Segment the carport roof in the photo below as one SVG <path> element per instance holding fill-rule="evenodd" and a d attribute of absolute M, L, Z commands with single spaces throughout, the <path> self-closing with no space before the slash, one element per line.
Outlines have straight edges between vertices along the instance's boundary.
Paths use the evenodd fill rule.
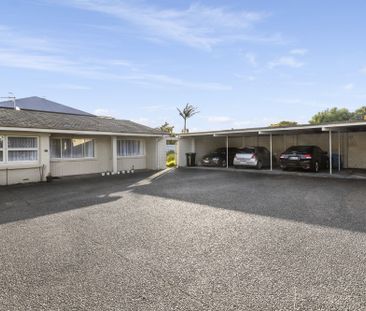
<path fill-rule="evenodd" d="M 258 127 L 254 128 L 234 129 L 223 130 L 213 131 L 204 131 L 200 132 L 184 133 L 178 135 L 183 138 L 188 137 L 211 136 L 231 136 L 242 135 L 259 134 L 263 135 L 268 134 L 276 134 L 310 132 L 334 131 L 355 130 L 366 129 L 366 121 L 360 120 L 356 120 L 352 121 L 347 121 L 319 124 L 305 124 L 293 126 L 283 127 Z"/>
<path fill-rule="evenodd" d="M 165 134 L 161 131 L 127 120 L 117 120 L 117 119 L 92 116 L 70 114 L 39 111 L 19 110 L 0 108 L 0 130 L 37 132 L 56 133 L 84 134 L 103 135 L 122 135 L 151 136 L 161 136 Z"/>

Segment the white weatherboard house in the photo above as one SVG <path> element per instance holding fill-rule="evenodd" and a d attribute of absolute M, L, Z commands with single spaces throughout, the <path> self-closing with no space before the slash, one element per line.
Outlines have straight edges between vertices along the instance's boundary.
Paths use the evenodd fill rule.
<path fill-rule="evenodd" d="M 112 172 L 134 169 L 149 169 L 156 170 L 165 168 L 166 154 L 166 141 L 163 132 L 131 121 L 100 117 L 66 106 L 38 97 L 29 97 L 13 101 L 0 102 L 0 185 L 7 185 L 19 183 L 43 181 L 50 175 L 54 177 Z"/>

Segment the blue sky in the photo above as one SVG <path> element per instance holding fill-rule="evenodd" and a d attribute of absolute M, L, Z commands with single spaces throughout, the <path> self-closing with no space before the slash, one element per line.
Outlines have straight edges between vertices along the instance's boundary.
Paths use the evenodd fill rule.
<path fill-rule="evenodd" d="M 366 2 L 361 0 L 341 1 L 284 0 L 280 1 L 149 1 L 87 0 L 2 0 L 0 4 L 0 96 L 7 96 L 10 90 L 19 98 L 36 95 L 94 113 L 129 119 L 155 127 L 167 121 L 175 126 L 179 132 L 183 124 L 175 108 L 182 107 L 188 102 L 199 108 L 200 113 L 188 122 L 191 131 L 198 130 L 263 126 L 282 120 L 294 120 L 305 124 L 316 111 L 335 106 L 353 109 L 366 104 L 366 42 L 364 38 Z"/>

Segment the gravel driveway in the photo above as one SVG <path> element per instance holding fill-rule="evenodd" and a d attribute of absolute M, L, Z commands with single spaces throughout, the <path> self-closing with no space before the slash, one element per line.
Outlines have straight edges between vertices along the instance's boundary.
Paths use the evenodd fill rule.
<path fill-rule="evenodd" d="M 292 176 L 272 176 L 239 172 L 229 172 L 177 169 L 154 178 L 148 172 L 125 176 L 70 178 L 47 184 L 21 185 L 0 188 L 0 310 L 279 310 L 366 310 L 366 180 L 342 180 Z"/>

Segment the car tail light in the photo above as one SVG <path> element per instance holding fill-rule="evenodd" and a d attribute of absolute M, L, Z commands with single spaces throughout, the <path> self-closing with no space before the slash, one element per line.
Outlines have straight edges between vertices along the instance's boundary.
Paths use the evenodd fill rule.
<path fill-rule="evenodd" d="M 253 153 L 251 159 L 255 159 L 256 157 L 256 153 Z"/>
<path fill-rule="evenodd" d="M 312 155 L 310 154 L 304 154 L 304 158 L 307 159 L 312 159 Z"/>

